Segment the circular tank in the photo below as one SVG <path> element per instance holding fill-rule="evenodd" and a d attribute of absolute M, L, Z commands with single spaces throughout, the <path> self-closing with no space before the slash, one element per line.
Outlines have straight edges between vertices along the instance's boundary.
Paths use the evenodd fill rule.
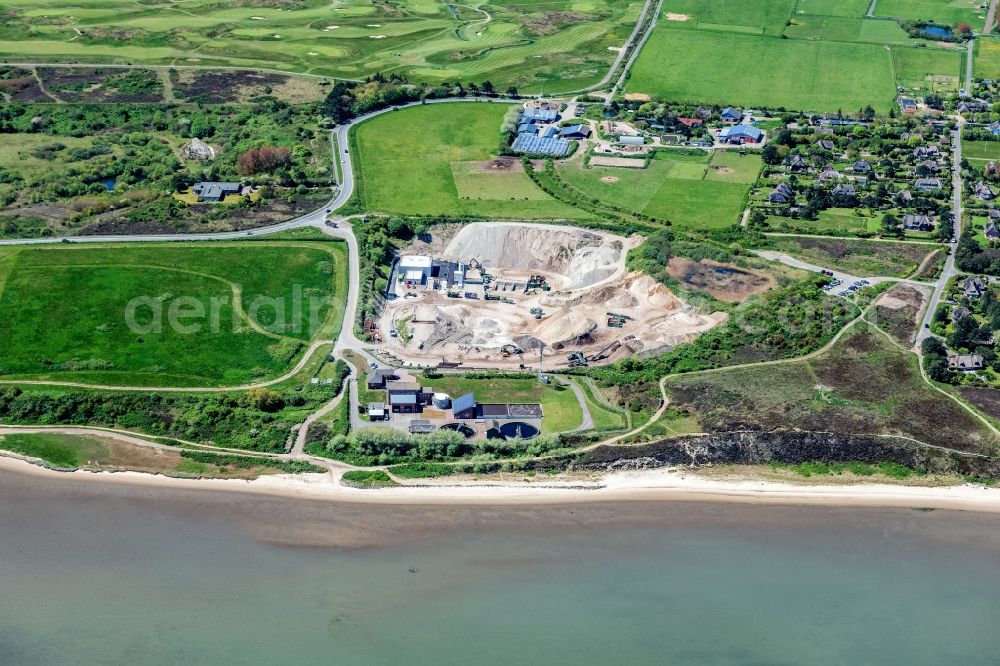
<path fill-rule="evenodd" d="M 522 422 L 509 422 L 500 426 L 499 430 L 504 439 L 511 439 L 518 438 L 527 440 L 533 438 L 539 434 L 539 430 L 536 426 Z"/>
<path fill-rule="evenodd" d="M 434 393 L 432 397 L 432 401 L 434 406 L 440 409 L 446 409 L 451 405 L 451 400 L 448 394 L 439 392 L 440 393 Z"/>
<path fill-rule="evenodd" d="M 475 435 L 475 430 L 466 424 L 460 423 L 449 423 L 441 426 L 440 430 L 451 430 L 460 432 L 467 440 Z"/>

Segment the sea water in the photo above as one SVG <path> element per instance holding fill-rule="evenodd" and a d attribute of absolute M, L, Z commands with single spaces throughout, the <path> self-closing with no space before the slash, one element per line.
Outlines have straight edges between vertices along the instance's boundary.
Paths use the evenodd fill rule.
<path fill-rule="evenodd" d="M 226 493 L 157 491 L 0 474 L 0 664 L 736 664 L 799 665 L 826 664 L 996 664 L 1000 655 L 1000 517 L 962 513 L 659 503 L 533 507 L 398 507 L 327 504 Z"/>

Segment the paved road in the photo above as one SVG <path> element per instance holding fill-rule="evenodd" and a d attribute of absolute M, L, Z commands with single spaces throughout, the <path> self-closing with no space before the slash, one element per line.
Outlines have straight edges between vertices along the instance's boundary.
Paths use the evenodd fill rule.
<path fill-rule="evenodd" d="M 974 61 L 974 40 L 970 39 L 967 43 L 966 67 L 965 72 L 965 82 L 964 87 L 969 94 L 972 94 L 973 71 Z"/>
<path fill-rule="evenodd" d="M 983 33 L 989 35 L 995 20 L 998 4 L 1000 4 L 1000 0 L 991 0 L 986 16 Z"/>
<path fill-rule="evenodd" d="M 579 404 L 583 418 L 582 424 L 566 432 L 576 432 L 589 430 L 594 427 L 594 420 L 587 404 L 585 395 L 581 388 L 574 382 L 563 377 L 555 376 L 557 381 L 562 385 L 567 387 L 572 390 Z"/>
<path fill-rule="evenodd" d="M 624 84 L 631 69 L 640 52 L 657 24 L 659 16 L 662 11 L 664 0 L 657 0 L 653 13 L 647 29 L 642 35 L 630 53 L 629 58 L 622 69 L 621 73 L 610 92 L 606 97 L 608 101 L 612 100 Z M 645 6 L 636 27 L 627 43 L 631 43 L 643 24 L 652 2 L 648 1 Z M 614 65 L 602 81 L 590 89 L 596 89 L 605 86 L 627 50 L 626 46 L 626 50 L 621 52 Z"/>
<path fill-rule="evenodd" d="M 916 344 L 920 345 L 924 339 L 932 335 L 929 327 L 935 312 L 943 296 L 947 282 L 952 277 L 960 273 L 955 264 L 955 254 L 954 249 L 957 245 L 951 245 L 952 249 L 946 258 L 945 264 L 940 276 L 934 285 L 934 290 L 916 338 Z M 962 124 L 961 120 L 953 135 L 953 198 L 954 234 L 956 239 L 960 239 L 962 231 L 962 206 L 961 155 L 961 137 Z"/>

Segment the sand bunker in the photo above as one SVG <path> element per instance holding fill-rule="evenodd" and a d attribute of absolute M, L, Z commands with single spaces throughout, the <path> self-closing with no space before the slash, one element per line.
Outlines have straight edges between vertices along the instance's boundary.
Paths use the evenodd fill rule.
<path fill-rule="evenodd" d="M 669 21 L 679 21 L 681 22 L 689 20 L 689 16 L 684 14 L 678 13 L 667 13 L 665 18 Z"/>
<path fill-rule="evenodd" d="M 452 240 L 442 253 L 444 258 L 461 262 L 479 261 L 486 269 L 504 269 L 503 272 L 522 275 L 539 274 L 547 276 L 557 289 L 579 289 L 607 279 L 624 270 L 624 239 L 585 230 L 566 227 L 501 223 L 478 223 L 466 226 Z"/>
<path fill-rule="evenodd" d="M 442 290 L 400 287 L 396 299 L 389 301 L 379 325 L 382 336 L 381 348 L 396 358 L 418 364 L 459 363 L 467 367 L 512 368 L 537 362 L 537 348 L 545 349 L 545 367 L 565 367 L 568 353 L 580 351 L 595 363 L 611 361 L 635 352 L 656 350 L 688 341 L 723 321 L 726 314 L 703 315 L 650 276 L 625 270 L 625 255 L 642 240 L 568 227 L 507 223 L 478 223 L 464 226 L 445 247 L 440 256 L 454 261 L 478 261 L 493 279 L 488 290 L 477 284 L 465 284 L 466 293 L 449 296 Z M 524 283 L 527 275 L 544 275 L 552 288 L 527 290 Z M 408 343 L 389 334 L 404 319 L 412 335 Z M 525 353 L 503 356 L 503 348 L 513 343 Z M 509 286 L 503 290 L 492 288 L 499 283 Z"/>

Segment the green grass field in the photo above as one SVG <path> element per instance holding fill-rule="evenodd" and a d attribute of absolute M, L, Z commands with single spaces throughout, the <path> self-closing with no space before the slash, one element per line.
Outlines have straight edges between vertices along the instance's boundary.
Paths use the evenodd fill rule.
<path fill-rule="evenodd" d="M 583 168 L 579 161 L 557 165 L 558 172 L 566 182 L 603 201 L 670 221 L 675 225 L 708 228 L 726 227 L 738 222 L 742 204 L 750 183 L 756 180 L 762 162 L 757 155 L 740 156 L 737 151 L 718 151 L 712 156 L 683 156 L 673 159 L 670 151 L 659 151 L 646 169 L 607 167 Z"/>
<path fill-rule="evenodd" d="M 962 50 L 952 50 L 904 48 L 893 48 L 892 52 L 894 68 L 898 85 L 908 88 L 941 91 L 957 91 L 962 71 Z"/>
<path fill-rule="evenodd" d="M 948 25 L 964 22 L 969 24 L 978 30 L 982 30 L 984 13 L 978 9 L 981 0 L 877 0 L 874 15 L 916 20 L 932 20 L 938 23 Z"/>
<path fill-rule="evenodd" d="M 796 15 L 805 14 L 828 16 L 835 16 L 859 18 L 865 15 L 871 0 L 799 0 L 796 6 Z"/>
<path fill-rule="evenodd" d="M 658 24 L 666 27 L 689 28 L 730 31 L 743 27 L 745 32 L 756 34 L 780 35 L 795 4 L 795 0 L 713 0 L 709 3 L 702 0 L 666 0 L 663 10 L 665 15 L 683 15 L 689 18 L 685 21 L 670 20 L 664 17 Z"/>
<path fill-rule="evenodd" d="M 417 106 L 377 117 L 360 125 L 356 130 L 355 143 L 359 152 L 359 190 L 365 210 L 405 214 L 456 216 L 466 215 L 532 219 L 577 219 L 587 215 L 583 212 L 554 200 L 534 185 L 517 163 L 516 170 L 501 171 L 479 168 L 476 163 L 488 160 L 496 154 L 501 139 L 500 124 L 508 105 L 477 103 Z"/>
<path fill-rule="evenodd" d="M 0 249 L 0 340 L 0 365 L 4 379 L 40 379 L 120 385 L 171 386 L 208 386 L 242 384 L 278 375 L 289 369 L 314 337 L 335 335 L 342 318 L 346 288 L 346 250 L 342 243 L 257 242 L 250 243 L 83 246 L 8 247 Z"/>
<path fill-rule="evenodd" d="M 777 107 L 814 111 L 860 108 L 870 103 L 878 111 L 888 112 L 895 94 L 895 84 L 889 52 L 878 45 L 790 39 L 665 28 L 659 23 L 638 57 L 626 87 L 627 92 L 645 93 L 657 97 L 694 102 Z"/>
<path fill-rule="evenodd" d="M 542 405 L 543 413 L 541 428 L 543 433 L 557 433 L 573 429 L 581 424 L 583 417 L 576 396 L 569 388 L 556 384 L 543 385 L 533 377 L 521 379 L 498 378 L 492 379 L 472 379 L 459 375 L 445 375 L 438 378 L 420 378 L 420 384 L 448 393 L 453 398 L 472 391 L 478 402 L 515 403 L 519 402 L 530 403 L 538 402 Z"/>
<path fill-rule="evenodd" d="M 616 56 L 608 46 L 622 46 L 637 20 L 641 5 L 627 0 L 545 1 L 536 0 L 451 6 L 419 0 L 386 3 L 340 0 L 334 3 L 312 0 L 290 3 L 218 3 L 207 0 L 186 0 L 182 8 L 167 4 L 128 3 L 117 0 L 91 0 L 83 4 L 70 0 L 48 0 L 41 4 L 24 0 L 5 3 L 5 20 L 0 30 L 0 55 L 35 61 L 257 67 L 343 78 L 361 78 L 379 71 L 431 82 L 491 80 L 500 87 L 545 85 L 548 90 L 581 88 L 600 78 Z"/>
<path fill-rule="evenodd" d="M 975 75 L 980 78 L 985 78 L 995 80 L 1000 78 L 1000 38 L 984 38 L 980 37 L 975 40 Z"/>
<path fill-rule="evenodd" d="M 806 15 L 793 17 L 794 23 L 786 29 L 784 34 L 790 37 L 806 39 L 885 44 L 907 44 L 912 40 L 896 21 L 871 19 L 849 18 L 841 16 Z"/>
<path fill-rule="evenodd" d="M 993 160 L 1000 160 L 1000 141 L 962 141 L 962 157 L 971 160 L 980 160 L 984 161 Z"/>

